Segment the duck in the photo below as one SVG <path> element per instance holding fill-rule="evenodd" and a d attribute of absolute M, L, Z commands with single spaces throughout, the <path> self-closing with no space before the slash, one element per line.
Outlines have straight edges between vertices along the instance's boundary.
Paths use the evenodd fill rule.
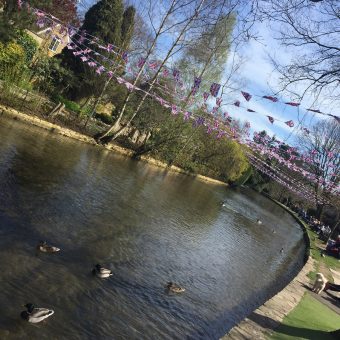
<path fill-rule="evenodd" d="M 285 248 L 281 248 L 280 251 L 280 253 L 283 253 L 284 249 Z"/>
<path fill-rule="evenodd" d="M 185 291 L 185 288 L 183 288 L 176 284 L 172 282 L 168 282 L 166 286 L 166 287 L 170 292 L 177 293 L 181 293 Z"/>
<path fill-rule="evenodd" d="M 262 221 L 259 219 L 258 218 L 256 223 L 260 225 L 262 224 Z"/>
<path fill-rule="evenodd" d="M 46 319 L 54 314 L 54 311 L 50 309 L 44 308 L 36 308 L 34 304 L 30 303 L 27 304 L 23 306 L 28 310 L 21 312 L 21 317 L 25 320 L 31 323 L 38 323 Z"/>
<path fill-rule="evenodd" d="M 59 252 L 60 250 L 60 248 L 53 246 L 49 245 L 44 241 L 39 241 L 38 245 L 37 246 L 37 250 L 39 250 L 41 252 L 48 253 L 52 253 Z"/>
<path fill-rule="evenodd" d="M 109 269 L 103 268 L 100 264 L 96 264 L 93 270 L 92 269 L 92 274 L 98 277 L 99 278 L 107 278 L 113 275 L 112 271 Z"/>

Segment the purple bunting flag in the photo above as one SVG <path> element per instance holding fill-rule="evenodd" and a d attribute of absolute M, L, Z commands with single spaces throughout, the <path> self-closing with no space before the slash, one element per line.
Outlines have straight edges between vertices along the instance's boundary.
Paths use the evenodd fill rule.
<path fill-rule="evenodd" d="M 267 116 L 269 121 L 270 121 L 271 124 L 275 123 L 274 122 L 274 118 L 270 116 Z"/>
<path fill-rule="evenodd" d="M 300 105 L 300 103 L 292 102 L 287 102 L 284 104 L 296 107 Z"/>
<path fill-rule="evenodd" d="M 252 97 L 249 93 L 242 91 L 241 92 L 241 93 L 246 100 L 246 101 L 250 101 L 250 100 Z"/>
<path fill-rule="evenodd" d="M 192 114 L 192 113 L 187 111 L 185 112 L 183 117 L 185 121 L 188 121 L 190 118 Z"/>
<path fill-rule="evenodd" d="M 137 66 L 138 68 L 142 68 L 144 65 L 146 60 L 144 59 L 146 58 L 140 58 L 138 61 Z"/>
<path fill-rule="evenodd" d="M 178 113 L 178 109 L 176 105 L 172 105 L 171 108 L 171 113 L 174 115 L 178 115 L 179 111 Z"/>
<path fill-rule="evenodd" d="M 212 83 L 210 88 L 210 92 L 213 97 L 217 97 L 218 93 L 220 89 L 221 85 L 216 83 Z"/>
<path fill-rule="evenodd" d="M 290 127 L 294 127 L 294 122 L 291 120 L 287 121 L 284 123 Z"/>
<path fill-rule="evenodd" d="M 278 98 L 277 97 L 269 96 L 262 96 L 264 97 L 261 97 L 269 100 L 273 102 L 278 102 Z"/>

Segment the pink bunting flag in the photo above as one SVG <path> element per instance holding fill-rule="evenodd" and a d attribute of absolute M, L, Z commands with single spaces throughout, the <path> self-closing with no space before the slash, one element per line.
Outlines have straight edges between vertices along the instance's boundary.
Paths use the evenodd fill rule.
<path fill-rule="evenodd" d="M 267 116 L 269 121 L 270 121 L 271 124 L 275 123 L 274 122 L 274 118 L 270 116 Z"/>
<path fill-rule="evenodd" d="M 125 63 L 129 62 L 128 61 L 128 52 L 126 51 L 125 50 L 122 54 L 122 58 Z"/>
<path fill-rule="evenodd" d="M 149 68 L 153 70 L 157 69 L 158 65 L 158 62 L 157 61 L 153 61 L 149 63 Z"/>
<path fill-rule="evenodd" d="M 291 102 L 287 102 L 284 104 L 296 107 L 300 105 L 300 103 Z"/>
<path fill-rule="evenodd" d="M 100 75 L 101 74 L 105 71 L 105 67 L 101 66 L 96 69 L 96 73 Z"/>
<path fill-rule="evenodd" d="M 169 70 L 166 68 L 164 68 L 162 73 L 164 77 L 168 77 L 169 75 Z"/>
<path fill-rule="evenodd" d="M 140 58 L 138 61 L 137 66 L 138 68 L 142 68 L 145 63 L 146 60 L 144 58 Z"/>
<path fill-rule="evenodd" d="M 267 96 L 265 96 L 261 97 L 269 100 L 273 102 L 277 102 L 278 100 L 278 98 L 277 97 Z"/>
<path fill-rule="evenodd" d="M 294 122 L 291 120 L 287 121 L 284 123 L 290 127 L 294 127 Z"/>
<path fill-rule="evenodd" d="M 80 59 L 83 61 L 81 62 L 85 62 L 89 59 L 85 56 L 82 56 Z"/>
<path fill-rule="evenodd" d="M 204 91 L 203 96 L 204 102 L 206 102 L 209 96 L 209 93 L 205 92 Z"/>
<path fill-rule="evenodd" d="M 173 115 L 177 115 L 179 113 L 178 110 L 177 106 L 176 105 L 172 105 L 171 108 L 171 112 Z"/>
<path fill-rule="evenodd" d="M 67 49 L 72 50 L 76 47 L 72 46 L 72 44 L 67 44 Z"/>
<path fill-rule="evenodd" d="M 94 67 L 97 66 L 97 63 L 92 61 L 90 62 L 88 62 L 88 64 L 90 67 Z"/>
<path fill-rule="evenodd" d="M 218 97 L 217 99 L 216 97 L 216 104 L 219 108 L 221 106 L 222 102 L 222 97 Z"/>
<path fill-rule="evenodd" d="M 109 43 L 106 48 L 107 52 L 111 53 L 113 50 L 114 46 L 113 45 Z"/>
<path fill-rule="evenodd" d="M 108 71 L 107 74 L 109 78 L 112 78 L 114 74 L 113 71 Z"/>
<path fill-rule="evenodd" d="M 246 100 L 246 101 L 250 101 L 250 100 L 252 97 L 249 93 L 242 91 L 241 92 L 241 93 Z"/>
<path fill-rule="evenodd" d="M 236 101 L 235 101 L 233 105 L 238 106 L 236 107 L 240 107 L 240 101 L 238 100 Z"/>
<path fill-rule="evenodd" d="M 135 86 L 127 81 L 125 83 L 126 88 L 130 91 L 134 90 L 135 88 Z"/>
<path fill-rule="evenodd" d="M 190 118 L 192 114 L 192 113 L 187 111 L 185 112 L 183 117 L 185 121 L 188 121 Z"/>

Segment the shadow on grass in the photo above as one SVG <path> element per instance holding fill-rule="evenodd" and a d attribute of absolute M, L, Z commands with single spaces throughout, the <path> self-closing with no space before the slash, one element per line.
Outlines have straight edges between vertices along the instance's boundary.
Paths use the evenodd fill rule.
<path fill-rule="evenodd" d="M 289 336 L 293 339 L 301 338 L 311 340 L 331 340 L 338 339 L 337 336 L 328 331 L 316 330 L 306 328 L 302 328 L 283 324 L 273 319 L 266 316 L 261 315 L 254 312 L 248 318 L 257 324 L 264 328 L 270 333 L 274 333 L 270 339 L 287 339 L 287 336 Z"/>
<path fill-rule="evenodd" d="M 298 338 L 306 339 L 311 340 L 331 340 L 336 339 L 336 336 L 334 335 L 330 332 L 325 331 L 302 328 L 282 324 L 276 331 L 276 333 L 273 338 L 274 339 L 279 339 L 281 335 L 286 335 L 290 336 L 295 339 Z"/>

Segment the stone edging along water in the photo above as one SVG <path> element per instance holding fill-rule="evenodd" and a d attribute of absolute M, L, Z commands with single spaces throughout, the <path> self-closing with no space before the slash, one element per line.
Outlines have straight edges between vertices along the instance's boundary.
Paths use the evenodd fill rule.
<path fill-rule="evenodd" d="M 284 317 L 290 313 L 298 304 L 306 291 L 305 287 L 307 279 L 307 274 L 314 269 L 314 261 L 310 256 L 310 240 L 305 225 L 293 212 L 279 202 L 275 200 L 268 195 L 263 194 L 291 214 L 301 227 L 304 234 L 304 240 L 306 244 L 305 263 L 303 267 L 295 278 L 282 290 L 253 312 L 237 325 L 232 328 L 221 340 L 230 340 L 228 339 L 240 340 L 244 339 L 251 340 L 266 340 L 281 323 Z"/>
<path fill-rule="evenodd" d="M 2 116 L 14 118 L 17 120 L 22 121 L 49 131 L 61 135 L 95 146 L 118 153 L 125 156 L 132 157 L 133 155 L 133 151 L 111 143 L 107 145 L 98 145 L 93 138 L 75 131 L 47 121 L 36 116 L 32 116 L 18 111 L 12 108 L 0 105 L 0 120 Z M 165 169 L 169 171 L 179 173 L 193 177 L 208 183 L 227 186 L 228 184 L 224 182 L 198 174 L 193 174 L 178 167 L 173 165 L 169 166 L 163 162 L 147 156 L 141 156 L 140 160 L 157 167 Z"/>

